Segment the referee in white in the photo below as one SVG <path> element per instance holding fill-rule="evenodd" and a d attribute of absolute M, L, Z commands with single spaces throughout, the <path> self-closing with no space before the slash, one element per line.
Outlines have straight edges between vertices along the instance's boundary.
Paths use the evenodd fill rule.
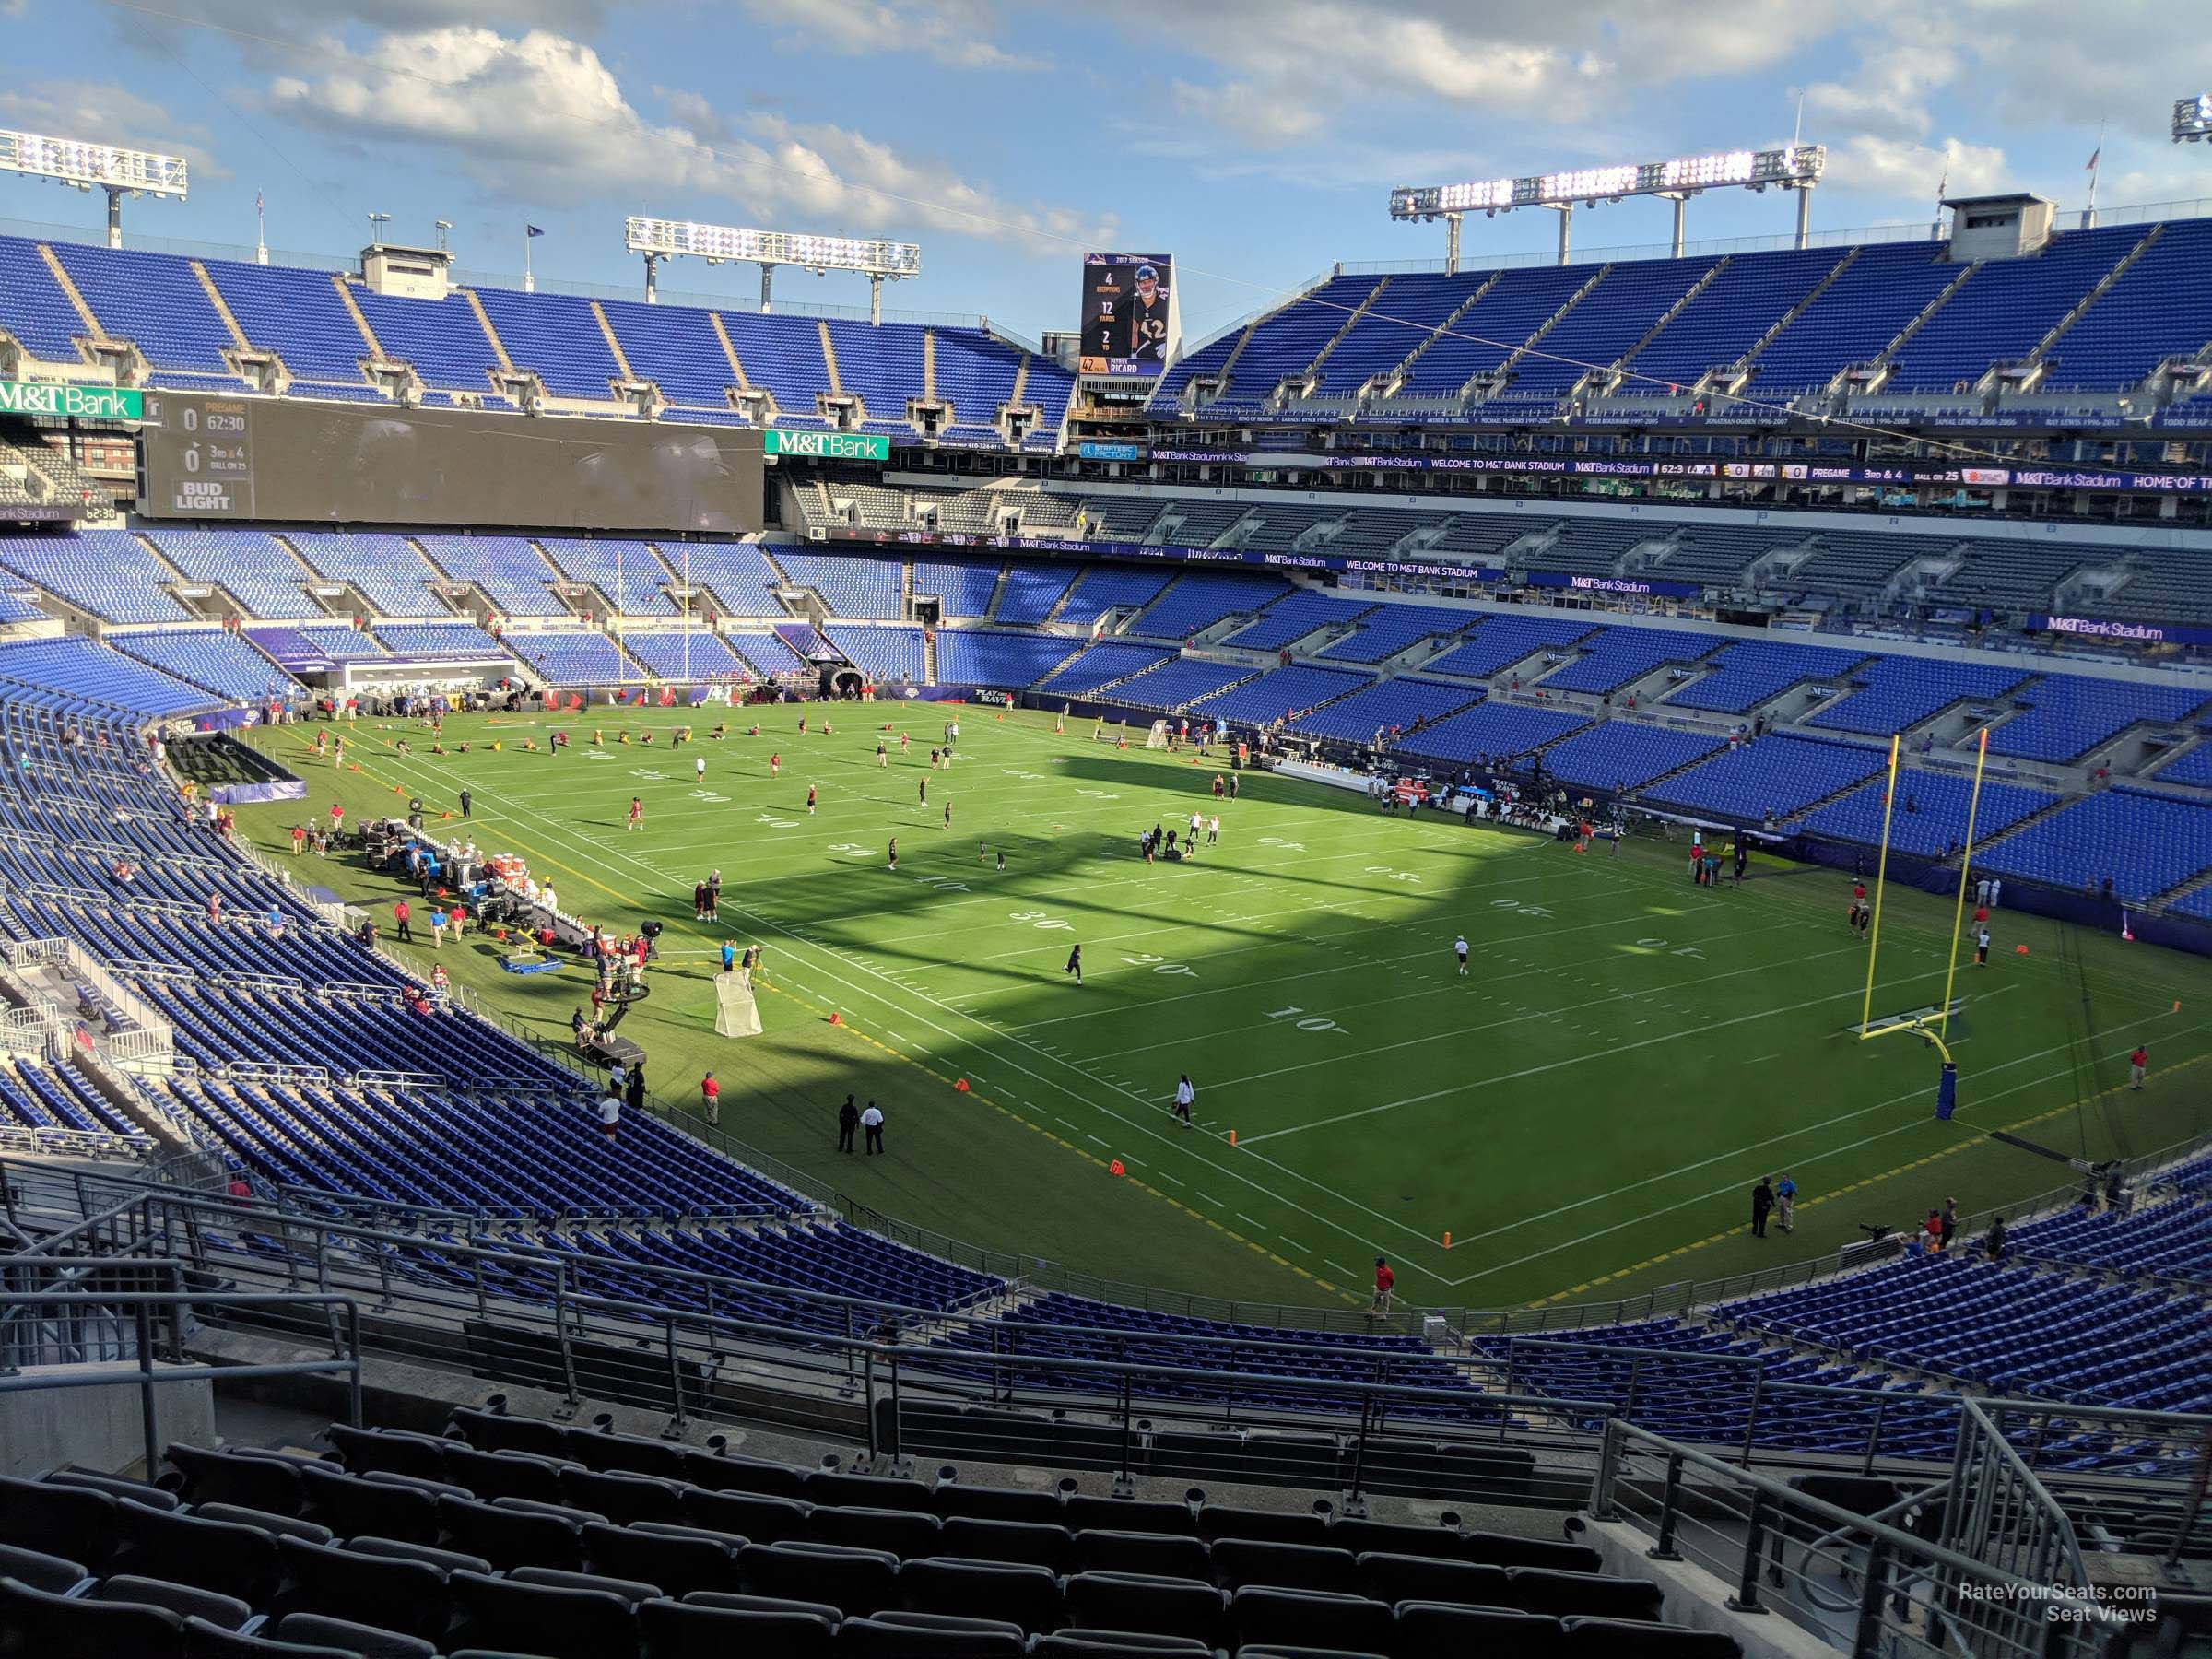
<path fill-rule="evenodd" d="M 1180 1076 L 1174 1097 L 1173 1114 L 1186 1126 L 1192 1126 L 1192 1108 L 1194 1102 L 1195 1090 L 1186 1072 Z"/>

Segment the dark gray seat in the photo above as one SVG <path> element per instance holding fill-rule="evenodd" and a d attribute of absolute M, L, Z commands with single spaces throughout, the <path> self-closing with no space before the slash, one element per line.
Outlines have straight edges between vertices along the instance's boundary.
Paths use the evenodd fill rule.
<path fill-rule="evenodd" d="M 557 1659 L 624 1659 L 636 1650 L 638 1636 L 632 1603 L 605 1590 L 547 1586 L 465 1571 L 453 1574 L 449 1584 L 461 1621 L 461 1634 L 469 1644 Z"/>
<path fill-rule="evenodd" d="M 807 1536 L 817 1541 L 886 1551 L 902 1558 L 926 1556 L 939 1552 L 939 1523 L 933 1513 L 845 1505 L 822 1505 L 814 1509 L 808 1518 Z"/>
<path fill-rule="evenodd" d="M 1643 1580 L 1593 1573 L 1560 1571 L 1547 1569 L 1518 1567 L 1507 1569 L 1506 1606 L 1560 1618 L 1583 1618 L 1657 1623 L 1661 1616 L 1664 1594 L 1655 1583 Z"/>
<path fill-rule="evenodd" d="M 253 1603 L 263 1599 L 277 1580 L 280 1569 L 276 1538 L 258 1529 L 160 1511 L 126 1501 L 116 1505 L 116 1521 L 126 1547 L 118 1562 L 134 1574 L 205 1587 Z"/>
<path fill-rule="evenodd" d="M 165 1449 L 164 1458 L 180 1477 L 182 1496 L 194 1504 L 218 1502 L 297 1517 L 305 1503 L 299 1471 L 302 1460 L 242 1455 L 236 1453 L 173 1443 Z"/>
<path fill-rule="evenodd" d="M 1077 1571 L 1099 1571 L 1208 1580 L 1213 1575 L 1208 1545 L 1193 1535 L 1089 1528 L 1073 1535 L 1071 1564 Z"/>
<path fill-rule="evenodd" d="M 279 1559 L 290 1586 L 284 1606 L 333 1618 L 375 1625 L 433 1640 L 442 1636 L 451 1620 L 446 1582 L 451 1571 L 424 1560 L 386 1556 L 369 1550 L 283 1539 L 278 1544 Z M 377 1541 L 358 1539 L 357 1546 Z"/>
<path fill-rule="evenodd" d="M 1418 1601 L 1400 1603 L 1395 1609 L 1397 1659 L 1465 1659 L 1465 1654 L 1479 1653 L 1487 1659 L 1558 1659 L 1566 1638 L 1561 1621 L 1554 1618 L 1512 1610 Z"/>
<path fill-rule="evenodd" d="M 837 1653 L 861 1659 L 1019 1659 L 1025 1653 L 1025 1633 L 1013 1623 L 987 1618 L 918 1612 L 891 1612 L 842 1622 L 838 1632 Z"/>
<path fill-rule="evenodd" d="M 436 1510 L 450 1547 L 482 1558 L 500 1569 L 535 1565 L 576 1571 L 582 1567 L 582 1520 L 508 1506 L 515 1500 L 489 1503 L 449 1498 L 440 1500 Z"/>
<path fill-rule="evenodd" d="M 253 1617 L 253 1608 L 245 1601 L 205 1588 L 130 1574 L 117 1574 L 101 1581 L 90 1593 L 91 1599 L 113 1603 L 128 1603 L 163 1607 L 183 1618 L 199 1618 L 231 1630 L 240 1629 Z"/>
<path fill-rule="evenodd" d="M 1071 1536 L 1064 1526 L 1035 1522 L 961 1516 L 943 1521 L 935 1553 L 949 1556 L 1042 1565 L 1059 1573 L 1068 1571 L 1073 1558 Z"/>
<path fill-rule="evenodd" d="M 10 1545 L 0 1545 L 0 1577 L 12 1578 L 35 1589 L 55 1594 L 66 1592 L 91 1576 L 81 1563 L 35 1550 Z"/>
<path fill-rule="evenodd" d="M 1561 1652 L 1572 1659 L 1742 1659 L 1741 1644 L 1724 1634 L 1625 1620 L 1594 1618 L 1571 1618 L 1566 1620 L 1566 1642 Z"/>
<path fill-rule="evenodd" d="M 446 1463 L 450 1449 L 466 1442 L 445 1441 L 435 1437 L 395 1430 L 362 1430 L 333 1423 L 326 1434 L 347 1469 L 358 1474 L 379 1470 L 436 1480 L 445 1479 Z"/>
<path fill-rule="evenodd" d="M 1125 1630 L 1194 1639 L 1211 1647 L 1223 1645 L 1225 1596 L 1213 1583 L 1204 1581 L 1109 1571 L 1081 1571 L 1069 1576 L 1063 1586 L 1068 1621 L 1077 1627 Z"/>
<path fill-rule="evenodd" d="M 128 1654 L 133 1659 L 183 1659 L 184 1618 L 167 1609 L 142 1604 L 105 1603 L 38 1590 L 15 1578 L 0 1578 L 0 1625 L 19 1632 L 20 1652 L 36 1659 L 113 1659 Z"/>
<path fill-rule="evenodd" d="M 1228 1617 L 1240 1646 L 1270 1642 L 1312 1643 L 1362 1652 L 1388 1652 L 1394 1638 L 1393 1613 L 1388 1606 L 1361 1597 L 1269 1586 L 1247 1586 L 1230 1594 Z"/>
<path fill-rule="evenodd" d="M 441 1535 L 436 1499 L 427 1492 L 408 1487 L 349 1476 L 334 1468 L 308 1467 L 301 1471 L 301 1482 L 308 1499 L 308 1515 L 340 1537 L 370 1536 L 435 1546 Z"/>
<path fill-rule="evenodd" d="M 677 1599 L 694 1591 L 738 1591 L 742 1584 L 735 1559 L 743 1541 L 681 1528 L 634 1529 L 594 1522 L 583 1528 L 582 1540 L 589 1566 L 593 1572 L 656 1585 L 661 1594 Z"/>
<path fill-rule="evenodd" d="M 645 1602 L 637 1610 L 645 1659 L 829 1659 L 834 1651 L 835 1632 L 841 1621 L 834 1609 L 742 1595 L 712 1595 L 677 1601 L 660 1599 Z"/>
<path fill-rule="evenodd" d="M 750 1544 L 740 1553 L 739 1569 L 750 1591 L 758 1594 L 834 1606 L 843 1617 L 863 1617 L 898 1605 L 898 1558 L 890 1553 L 825 1543 L 787 1541 L 769 1545 Z"/>
<path fill-rule="evenodd" d="M 438 1650 L 433 1642 L 403 1632 L 305 1612 L 289 1614 L 276 1624 L 276 1636 L 280 1641 L 344 1651 L 361 1655 L 363 1659 L 434 1659 Z"/>
<path fill-rule="evenodd" d="M 106 1493 L 79 1487 L 60 1486 L 0 1476 L 0 1543 L 82 1561 L 96 1573 L 104 1567 L 119 1545 L 114 1515 L 118 1500 Z"/>
<path fill-rule="evenodd" d="M 914 1611 L 958 1613 L 984 1611 L 1015 1622 L 1029 1631 L 1049 1630 L 1062 1622 L 1065 1602 L 1060 1581 L 1046 1566 L 952 1558 L 929 1558 L 902 1563 L 898 1585 L 904 1606 Z"/>
<path fill-rule="evenodd" d="M 1217 1583 L 1231 1591 L 1249 1585 L 1271 1585 L 1349 1594 L 1359 1593 L 1359 1571 L 1357 1559 L 1349 1551 L 1308 1545 L 1230 1537 L 1215 1539 L 1211 1547 L 1211 1560 Z"/>

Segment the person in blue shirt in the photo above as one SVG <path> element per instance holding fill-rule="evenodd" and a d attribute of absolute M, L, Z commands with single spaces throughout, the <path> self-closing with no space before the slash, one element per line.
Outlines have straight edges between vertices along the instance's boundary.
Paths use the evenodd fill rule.
<path fill-rule="evenodd" d="M 1794 1232 L 1794 1209 L 1798 1187 L 1786 1172 L 1781 1176 L 1775 1189 L 1776 1198 L 1777 1222 L 1784 1234 Z"/>
<path fill-rule="evenodd" d="M 726 974 L 734 971 L 735 960 L 735 948 L 734 943 L 726 940 L 721 945 L 721 971 Z"/>

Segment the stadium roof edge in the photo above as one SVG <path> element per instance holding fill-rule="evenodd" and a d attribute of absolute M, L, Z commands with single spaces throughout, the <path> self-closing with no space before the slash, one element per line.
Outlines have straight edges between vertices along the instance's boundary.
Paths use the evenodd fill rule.
<path fill-rule="evenodd" d="M 1905 241 L 1941 241 L 1939 228 L 1925 219 L 1813 232 L 1805 243 L 1807 248 L 1836 248 Z M 2212 217 L 2212 197 L 2097 208 L 2096 229 L 2165 220 Z M 1750 237 L 1712 239 L 1684 243 L 1681 257 L 1715 257 L 1726 254 L 1790 251 L 1797 246 L 1794 235 L 1783 233 Z M 1676 256 L 1671 243 L 1664 241 L 1604 247 L 1573 247 L 1566 263 L 1580 265 Z M 1557 265 L 1556 250 L 1547 248 L 1488 256 L 1476 250 L 1464 251 L 1459 265 L 1463 272 Z M 1440 259 L 1343 261 L 1337 270 L 1346 276 L 1446 273 L 1446 262 Z M 2078 211 L 2061 215 L 2053 229 L 2082 229 Z"/>
<path fill-rule="evenodd" d="M 132 232 L 127 251 L 293 268 L 359 274 L 360 254 L 270 249 L 264 263 L 253 246 L 147 236 Z M 0 234 L 41 241 L 105 246 L 105 229 L 0 218 Z M 1033 353 L 1039 348 L 1019 343 L 977 313 L 886 309 L 881 313 L 881 321 L 945 327 L 984 328 Z M 641 288 L 567 280 L 538 274 L 533 276 L 535 291 L 603 300 L 643 302 Z M 661 303 L 743 313 L 757 309 L 757 301 L 743 292 L 717 295 L 661 288 Z M 837 320 L 868 321 L 869 308 L 777 299 L 777 313 Z M 449 274 L 453 285 L 476 288 L 524 290 L 523 276 L 455 266 Z"/>

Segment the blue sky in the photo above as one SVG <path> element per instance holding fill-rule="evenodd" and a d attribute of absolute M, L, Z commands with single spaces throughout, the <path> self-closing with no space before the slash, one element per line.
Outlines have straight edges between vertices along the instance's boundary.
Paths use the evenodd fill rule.
<path fill-rule="evenodd" d="M 392 213 L 392 237 L 427 241 L 441 217 L 465 269 L 519 272 L 525 221 L 547 229 L 532 250 L 540 276 L 634 288 L 640 270 L 619 245 L 626 213 L 919 241 L 924 274 L 887 295 L 889 306 L 988 315 L 1027 335 L 1073 323 L 1079 249 L 1095 244 L 1177 256 L 1186 335 L 1194 340 L 1336 261 L 1438 256 L 1442 231 L 1390 223 L 1387 188 L 1772 144 L 1790 137 L 1802 98 L 1804 138 L 1829 146 L 1829 179 L 1813 204 L 1816 229 L 1926 219 L 1947 169 L 1953 192 L 2030 187 L 2078 209 L 2103 121 L 2102 205 L 2212 196 L 2212 146 L 2171 147 L 2165 129 L 2174 98 L 2212 87 L 2212 38 L 2200 0 L 1952 0 L 1941 8 L 1899 0 L 1122 0 L 1102 7 L 996 0 L 0 0 L 0 124 L 184 152 L 196 170 L 189 203 L 133 203 L 126 222 L 141 235 L 250 245 L 262 191 L 272 248 L 344 254 L 366 240 L 370 211 Z M 1788 199 L 1724 191 L 1692 204 L 1692 239 L 1780 233 L 1791 221 Z M 1577 216 L 1579 247 L 1643 245 L 1666 235 L 1665 205 L 1634 201 Z M 99 199 L 0 178 L 0 219 L 91 227 Z M 1466 259 L 1550 245 L 1552 216 L 1529 211 L 1469 225 Z M 752 268 L 677 264 L 664 288 L 745 299 L 758 288 Z M 859 304 L 865 283 L 782 273 L 780 297 Z"/>

